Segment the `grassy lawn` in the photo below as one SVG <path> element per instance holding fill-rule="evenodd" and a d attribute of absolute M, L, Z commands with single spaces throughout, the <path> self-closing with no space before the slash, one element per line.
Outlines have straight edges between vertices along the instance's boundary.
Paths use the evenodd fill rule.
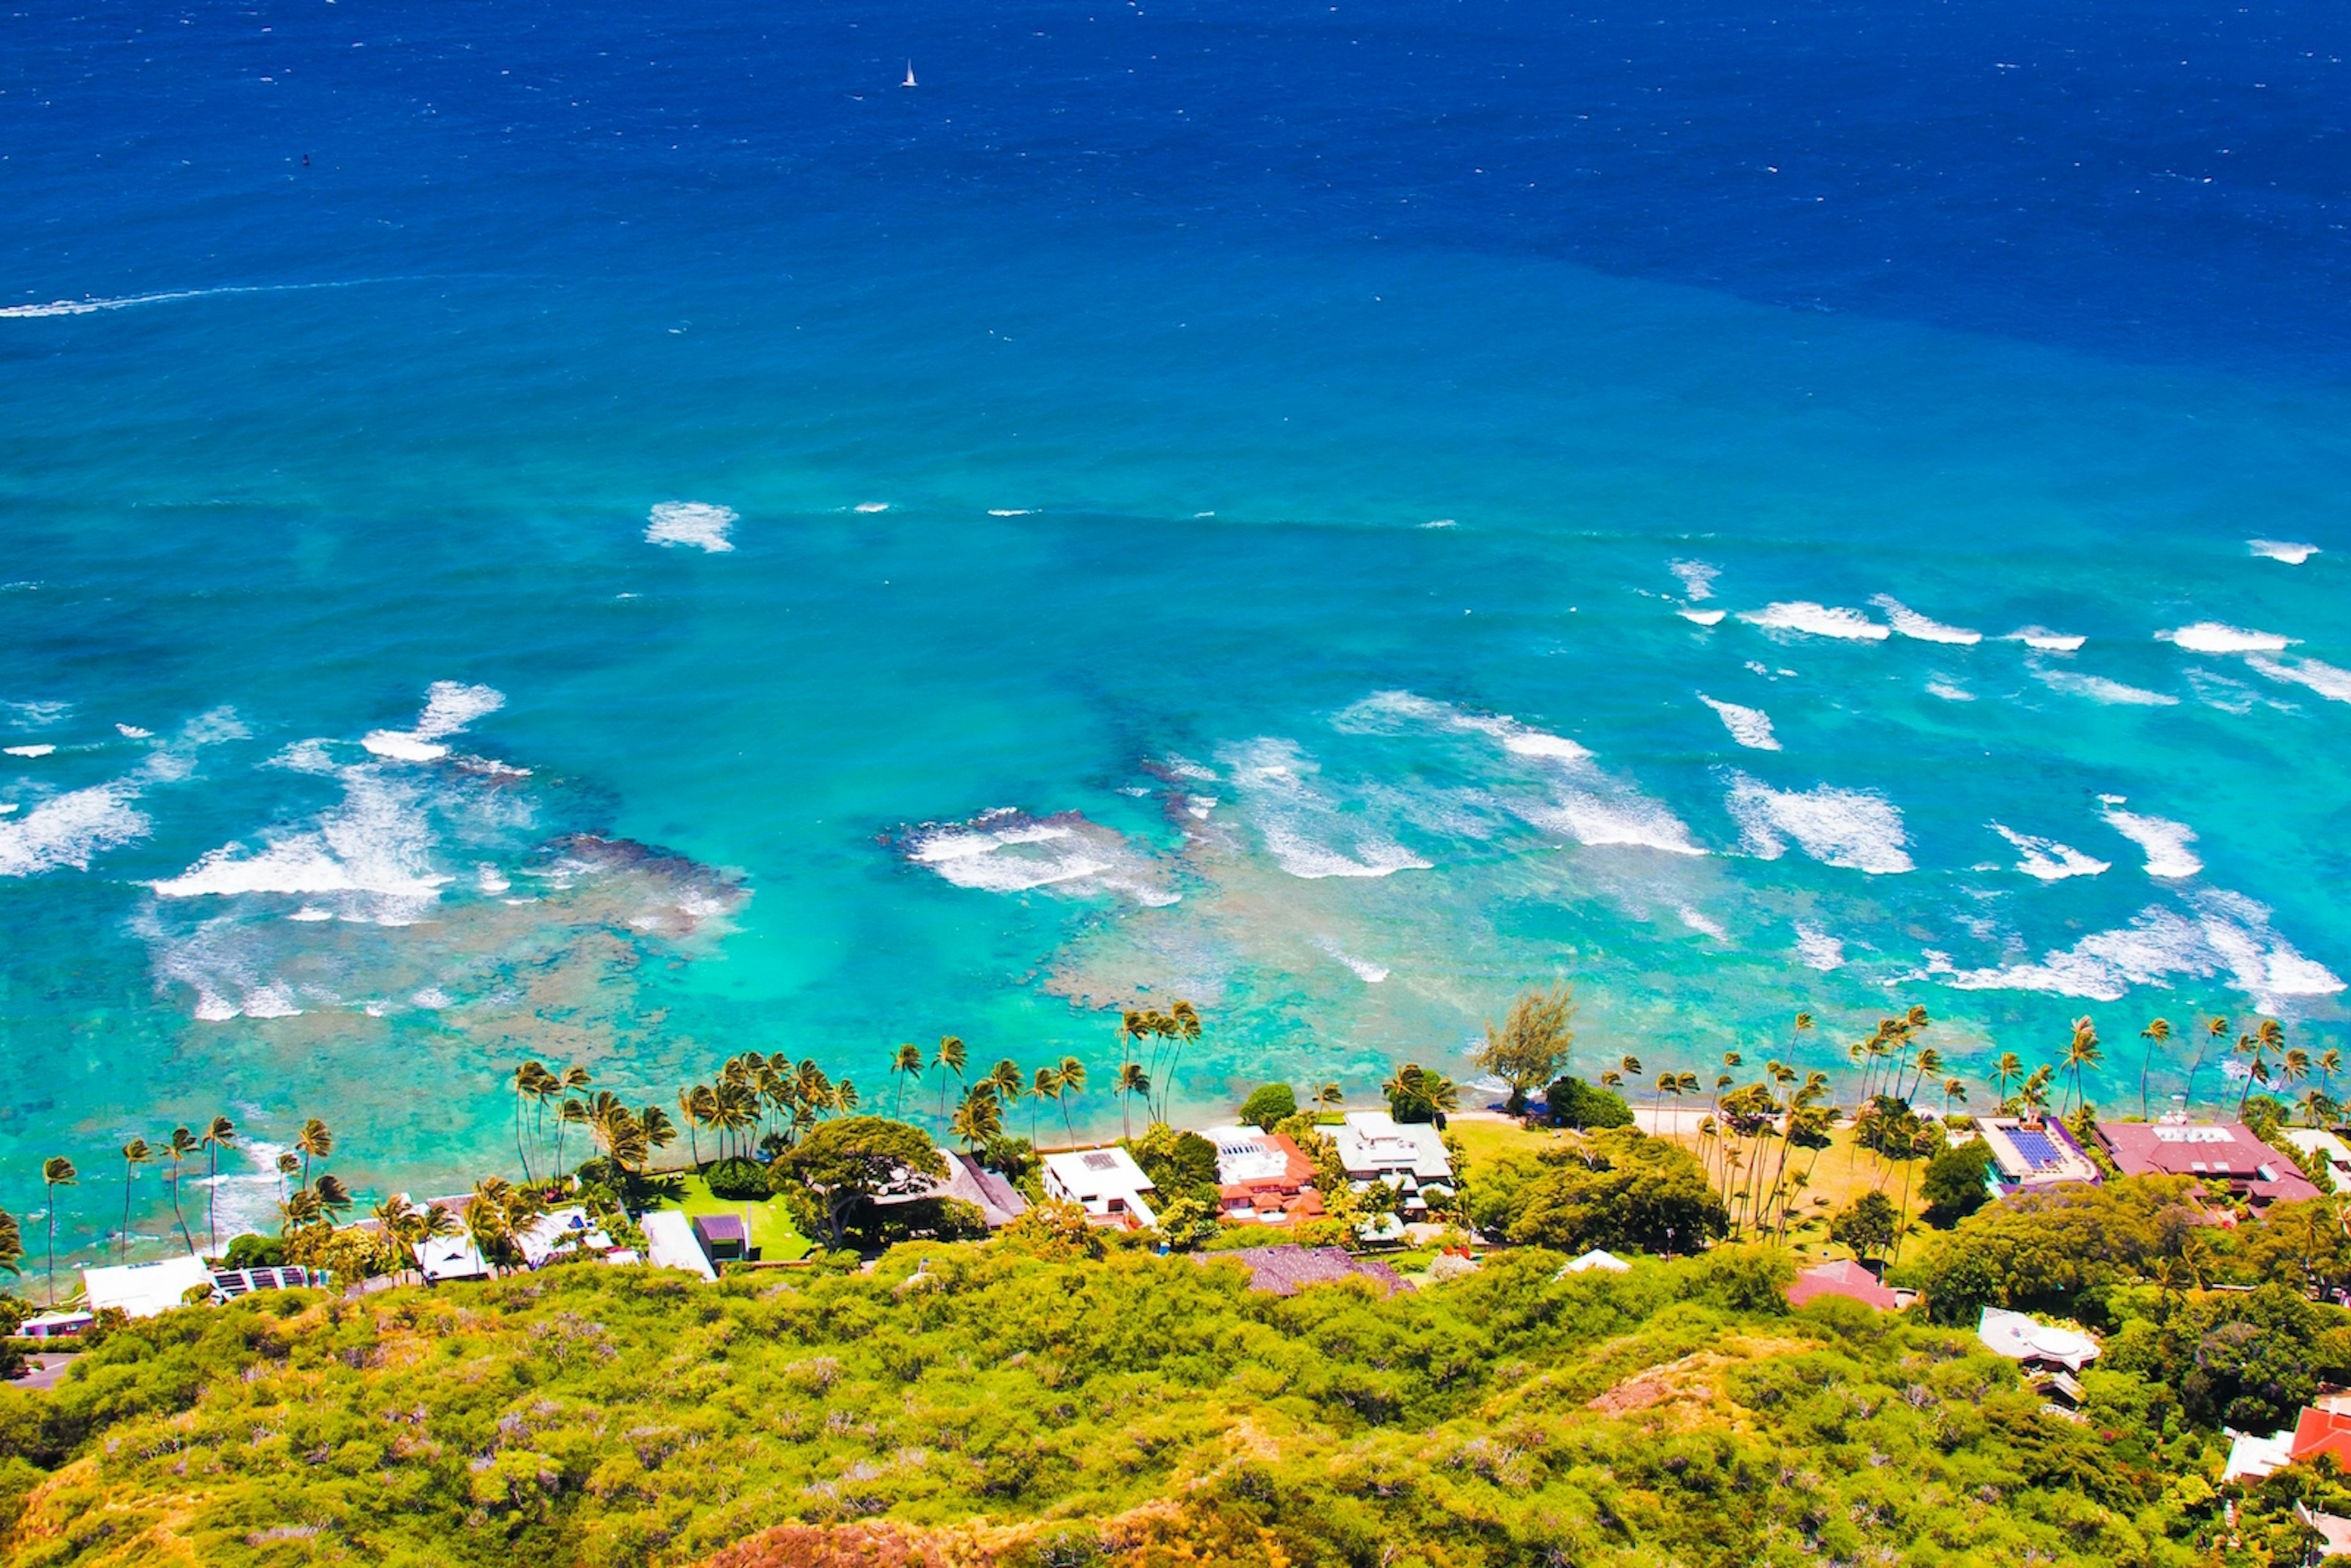
<path fill-rule="evenodd" d="M 710 1192 L 705 1180 L 699 1174 L 673 1177 L 674 1196 L 664 1197 L 650 1207 L 680 1209 L 688 1215 L 726 1214 L 743 1218 L 761 1261 L 798 1260 L 812 1249 L 812 1243 L 798 1232 L 783 1202 L 775 1198 L 755 1202 L 718 1198 Z"/>
<path fill-rule="evenodd" d="M 1529 1132 L 1513 1120 L 1483 1118 L 1458 1114 L 1448 1118 L 1447 1131 L 1458 1137 L 1468 1157 L 1472 1180 L 1478 1168 L 1508 1154 L 1524 1153 L 1562 1146 L 1560 1135 L 1549 1130 Z"/>
<path fill-rule="evenodd" d="M 1850 1126 L 1839 1125 L 1832 1134 L 1832 1146 L 1820 1152 L 1816 1162 L 1806 1150 L 1789 1150 L 1790 1169 L 1809 1172 L 1809 1183 L 1794 1198 L 1795 1221 L 1788 1239 L 1804 1258 L 1820 1260 L 1851 1257 L 1851 1249 L 1831 1244 L 1827 1239 L 1828 1215 L 1850 1204 L 1863 1193 L 1881 1186 L 1889 1199 L 1899 1205 L 1904 1197 L 1904 1166 L 1855 1145 Z M 1909 1162 L 1909 1215 L 1914 1226 L 1923 1201 L 1917 1191 L 1927 1161 Z M 1698 1137 L 1685 1134 L 1676 1140 L 1705 1158 Z M 1766 1145 L 1766 1158 L 1777 1163 L 1780 1146 L 1775 1142 Z M 1902 1251 L 1907 1254 L 1917 1244 L 1915 1236 L 1905 1240 Z"/>

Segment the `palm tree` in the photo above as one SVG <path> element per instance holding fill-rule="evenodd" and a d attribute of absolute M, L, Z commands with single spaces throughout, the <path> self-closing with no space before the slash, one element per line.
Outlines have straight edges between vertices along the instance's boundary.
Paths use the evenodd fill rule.
<path fill-rule="evenodd" d="M 1164 1119 L 1167 1110 L 1167 1095 L 1172 1094 L 1176 1068 L 1184 1045 L 1199 1040 L 1202 1031 L 1202 1020 L 1193 1004 L 1179 998 L 1173 1005 L 1162 1030 L 1171 1042 L 1170 1052 L 1162 1079 L 1163 1092 L 1162 1113 Z"/>
<path fill-rule="evenodd" d="M 2147 1116 L 2148 1080 L 2152 1051 L 2159 1045 L 2165 1044 L 2171 1038 L 2172 1027 L 2165 1018 L 2156 1017 L 2142 1031 L 2142 1039 L 2147 1043 L 2143 1051 L 2141 1089 L 2141 1116 L 2143 1120 Z"/>
<path fill-rule="evenodd" d="M 13 1277 L 21 1275 L 21 1262 L 23 1256 L 21 1227 L 16 1218 L 4 1209 L 0 1209 L 0 1268 Z"/>
<path fill-rule="evenodd" d="M 2193 1080 L 2208 1050 L 2225 1038 L 2229 1028 L 2226 1017 L 2216 1015 L 2206 1019 L 2204 1025 L 2204 1035 L 2188 1074 L 2183 1098 L 2186 1106 L 2192 1108 Z"/>
<path fill-rule="evenodd" d="M 280 1181 L 281 1205 L 287 1197 L 287 1182 L 298 1174 L 300 1168 L 300 1160 L 292 1152 L 281 1152 L 276 1158 L 275 1166 Z"/>
<path fill-rule="evenodd" d="M 1035 1144 L 1037 1130 L 1038 1103 L 1049 1099 L 1058 1105 L 1061 1092 L 1061 1080 L 1057 1069 L 1050 1066 L 1043 1066 L 1035 1070 L 1030 1089 L 1032 1099 L 1031 1114 L 1032 1118 L 1031 1145 Z"/>
<path fill-rule="evenodd" d="M 908 1041 L 898 1047 L 890 1070 L 897 1081 L 893 1116 L 903 1120 L 903 1103 L 907 1083 L 911 1081 L 918 1081 L 925 1065 L 925 1054 L 919 1047 Z"/>
<path fill-rule="evenodd" d="M 702 1085 L 680 1086 L 675 1099 L 681 1115 L 684 1118 L 689 1138 L 690 1158 L 696 1171 L 700 1168 L 696 1131 L 702 1125 L 702 1116 L 697 1096 L 704 1090 Z"/>
<path fill-rule="evenodd" d="M 55 1307 L 54 1249 L 56 1192 L 57 1187 L 78 1185 L 78 1171 L 70 1160 L 62 1156 L 52 1156 L 44 1161 L 43 1176 L 47 1191 L 48 1305 Z"/>
<path fill-rule="evenodd" d="M 970 1085 L 952 1119 L 951 1131 L 975 1155 L 1002 1134 L 1001 1106 L 992 1083 L 985 1080 Z"/>
<path fill-rule="evenodd" d="M 706 1121 L 722 1134 L 722 1150 L 727 1146 L 726 1135 L 742 1134 L 756 1124 L 758 1119 L 758 1099 L 756 1092 L 744 1082 L 722 1080 L 713 1092 Z"/>
<path fill-rule="evenodd" d="M 2000 1106 L 2004 1113 L 2011 1101 L 2007 1086 L 2011 1080 L 2022 1081 L 2026 1073 L 2017 1054 L 2011 1051 L 2001 1053 L 1997 1061 L 1993 1079 L 2001 1094 Z"/>
<path fill-rule="evenodd" d="M 125 1164 L 125 1199 L 122 1226 L 119 1239 L 119 1258 L 127 1258 L 131 1184 L 137 1167 L 152 1160 L 152 1150 L 144 1139 L 135 1136 L 121 1147 L 120 1153 Z"/>
<path fill-rule="evenodd" d="M 180 1184 L 186 1156 L 201 1150 L 202 1142 L 191 1128 L 182 1124 L 173 1128 L 163 1152 L 172 1164 L 167 1178 L 176 1221 L 183 1233 L 183 1239 L 192 1257 L 196 1251 L 186 1226 L 181 1202 Z"/>
<path fill-rule="evenodd" d="M 548 1099 L 570 1095 L 588 1087 L 592 1079 L 589 1070 L 580 1064 L 570 1064 L 559 1075 L 551 1075 L 545 1085 Z M 563 1101 L 557 1116 L 552 1177 L 559 1181 L 562 1172 L 562 1149 L 566 1126 L 577 1124 L 578 1119 L 573 1113 L 573 1107 L 581 1103 L 567 1096 Z"/>
<path fill-rule="evenodd" d="M 934 1066 L 954 1073 L 958 1084 L 963 1082 L 963 1071 L 967 1060 L 967 1049 L 961 1038 L 952 1035 L 942 1035 L 934 1061 Z M 946 1083 L 944 1071 L 939 1079 L 938 1120 L 946 1121 Z"/>
<path fill-rule="evenodd" d="M 334 1142 L 333 1135 L 323 1120 L 314 1117 L 307 1120 L 293 1146 L 302 1156 L 301 1169 L 303 1184 L 308 1186 L 310 1178 L 310 1162 L 314 1158 L 323 1161 L 330 1157 Z"/>
<path fill-rule="evenodd" d="M 2235 1049 L 2236 1054 L 2251 1057 L 2251 1067 L 2241 1096 L 2237 1113 L 2240 1120 L 2253 1082 L 2268 1082 L 2266 1059 L 2269 1051 L 2283 1048 L 2283 1030 L 2275 1019 L 2261 1019 L 2253 1031 L 2241 1034 Z"/>
<path fill-rule="evenodd" d="M 311 1186 L 310 1194 L 319 1209 L 330 1221 L 337 1215 L 347 1211 L 354 1206 L 355 1199 L 339 1176 L 322 1171 Z"/>
<path fill-rule="evenodd" d="M 1060 1092 L 1056 1098 L 1064 1117 L 1066 1136 L 1073 1145 L 1074 1134 L 1068 1103 L 1070 1099 L 1083 1092 L 1087 1080 L 1086 1069 L 1081 1061 L 1072 1055 L 1064 1055 L 1056 1065 L 1054 1070 L 1060 1081 Z"/>
<path fill-rule="evenodd" d="M 1317 1087 L 1313 1096 L 1313 1103 L 1322 1111 L 1337 1110 L 1343 1103 L 1343 1092 L 1337 1082 L 1328 1082 Z"/>
<path fill-rule="evenodd" d="M 1942 1088 L 1946 1102 L 1946 1112 L 1948 1116 L 1957 1103 L 1964 1103 L 1968 1095 L 1968 1085 L 1964 1080 L 1955 1075 L 1945 1079 Z"/>
<path fill-rule="evenodd" d="M 637 1111 L 636 1119 L 641 1134 L 649 1152 L 656 1154 L 674 1143 L 676 1127 L 665 1112 L 658 1105 L 648 1104 Z"/>
<path fill-rule="evenodd" d="M 2102 1053 L 2093 1020 L 2085 1016 L 2074 1020 L 2074 1034 L 2064 1060 L 2064 1069 L 2073 1071 L 2074 1082 L 2074 1093 L 2077 1104 L 2083 1103 L 2083 1073 L 2085 1067 L 2097 1064 L 2102 1061 Z"/>
<path fill-rule="evenodd" d="M 1131 1113 L 1133 1097 L 1139 1094 L 1144 1096 L 1147 1103 L 1152 1086 L 1150 1079 L 1139 1063 L 1130 1060 L 1122 1063 L 1113 1091 L 1123 1097 L 1123 1124 L 1125 1136 L 1131 1139 Z"/>
<path fill-rule="evenodd" d="M 203 1143 L 208 1156 L 207 1206 L 208 1242 L 211 1256 L 218 1256 L 216 1216 L 219 1151 L 225 1146 L 233 1146 L 238 1134 L 234 1124 L 226 1115 L 216 1114 L 210 1122 L 203 1136 Z"/>
<path fill-rule="evenodd" d="M 524 1107 L 527 1101 L 537 1106 L 540 1082 L 549 1076 L 547 1068 L 537 1060 L 528 1060 L 516 1069 L 510 1081 L 516 1096 L 515 1113 L 515 1132 L 518 1156 L 526 1184 L 531 1180 L 529 1155 L 524 1138 Z"/>

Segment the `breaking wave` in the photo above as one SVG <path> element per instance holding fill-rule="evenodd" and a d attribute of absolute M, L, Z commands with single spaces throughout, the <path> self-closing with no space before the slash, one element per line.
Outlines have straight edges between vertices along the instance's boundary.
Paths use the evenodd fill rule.
<path fill-rule="evenodd" d="M 1735 742 L 1742 747 L 1771 751 L 1782 750 L 1769 716 L 1761 710 L 1714 699 L 1702 693 L 1698 694 L 1700 701 L 1714 710 Z"/>
<path fill-rule="evenodd" d="M 1115 893 L 1148 906 L 1164 906 L 1179 901 L 1154 866 L 1123 836 L 1073 811 L 1040 819 L 1009 808 L 998 808 L 963 822 L 924 824 L 906 832 L 900 841 L 904 857 L 958 887 L 1007 894 L 1042 890 L 1080 894 Z"/>
<path fill-rule="evenodd" d="M 2198 899 L 2191 915 L 2150 905 L 2126 926 L 2094 934 L 2066 948 L 2049 952 L 2038 961 L 1963 970 L 1938 961 L 1928 969 L 1953 988 L 2028 990 L 2107 1002 L 2120 1001 L 2134 986 L 2165 986 L 2175 977 L 2225 977 L 2268 1011 L 2281 999 L 2332 994 L 2345 989 L 2344 982 L 2270 930 L 2269 910 L 2239 894 L 2215 891 Z"/>
<path fill-rule="evenodd" d="M 2156 639 L 2169 642 L 2187 651 L 2216 654 L 2226 654 L 2280 652 L 2294 640 L 2280 634 L 2238 628 L 2213 622 L 2199 622 L 2173 630 L 2157 632 Z"/>
<path fill-rule="evenodd" d="M 2005 641 L 2022 642 L 2029 647 L 2039 651 L 2069 653 L 2077 651 L 2086 643 L 2086 636 L 2055 632 L 2044 627 L 2035 625 L 2022 628 L 2007 635 Z"/>
<path fill-rule="evenodd" d="M 664 546 L 683 545 L 697 547 L 710 553 L 728 552 L 736 549 L 729 537 L 732 527 L 739 519 L 737 511 L 725 506 L 695 502 L 673 501 L 657 504 L 651 508 L 644 538 L 649 542 Z"/>
<path fill-rule="evenodd" d="M 2053 882 L 2078 876 L 2095 876 L 2110 869 L 2110 864 L 2076 849 L 2050 839 L 2017 833 L 1996 821 L 1987 825 L 2021 852 L 2016 870 L 2043 881 Z"/>
<path fill-rule="evenodd" d="M 1915 869 L 1900 810 L 1878 794 L 1822 786 L 1808 791 L 1779 791 L 1745 774 L 1735 775 L 1727 801 L 1728 810 L 1742 828 L 1745 848 L 1761 859 L 1776 859 L 1785 852 L 1787 840 L 1793 839 L 1808 856 L 1824 864 L 1876 874 L 1902 873 Z"/>
<path fill-rule="evenodd" d="M 2080 696 L 2109 706 L 2170 706 L 2179 705 L 2179 697 L 2137 687 L 2100 676 L 2089 675 L 2068 670 L 2035 666 L 2033 673 L 2047 687 L 2063 694 Z"/>
<path fill-rule="evenodd" d="M 2101 796 L 2104 820 L 2118 832 L 2140 846 L 2145 853 L 2147 874 L 2159 879 L 2175 880 L 2194 876 L 2202 870 L 2202 862 L 2186 847 L 2197 841 L 2197 834 L 2184 823 L 2124 810 L 2125 797 Z"/>
<path fill-rule="evenodd" d="M 1890 635 L 1890 628 L 1873 622 L 1861 612 L 1807 601 L 1773 602 L 1761 611 L 1741 612 L 1740 619 L 1765 630 L 1840 639 L 1883 641 Z"/>
<path fill-rule="evenodd" d="M 2351 672 L 2314 659 L 2304 658 L 2292 664 L 2255 654 L 2248 656 L 2247 664 L 2273 681 L 2302 685 L 2327 699 L 2351 703 Z"/>
<path fill-rule="evenodd" d="M 2313 556 L 2321 552 L 2319 547 L 2304 543 L 2256 539 L 2248 542 L 2251 553 L 2257 557 L 2270 559 L 2292 565 L 2303 565 Z"/>
<path fill-rule="evenodd" d="M 1971 645 L 1981 642 L 1982 634 L 1979 632 L 1947 625 L 1914 612 L 1889 595 L 1878 594 L 1870 601 L 1886 612 L 1893 631 L 1910 639 L 1947 644 Z"/>

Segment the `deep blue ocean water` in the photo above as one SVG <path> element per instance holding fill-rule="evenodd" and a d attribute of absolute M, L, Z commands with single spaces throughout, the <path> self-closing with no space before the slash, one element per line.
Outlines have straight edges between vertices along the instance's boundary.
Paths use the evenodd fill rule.
<path fill-rule="evenodd" d="M 2346 18 L 2320 5 L 2071 11 L 2004 4 L 1593 10 L 1506 5 L 539 7 L 317 3 L 278 6 L 20 5 L 0 57 L 0 1203 L 37 1211 L 39 1157 L 71 1154 L 89 1180 L 60 1233 L 89 1247 L 120 1222 L 104 1175 L 120 1141 L 227 1110 L 264 1152 L 323 1113 L 361 1185 L 439 1187 L 498 1157 L 512 1063 L 535 1053 L 660 1103 L 734 1049 L 811 1054 L 885 1102 L 889 1048 L 955 1030 L 983 1061 L 1081 1054 L 1099 1081 L 1072 1113 L 1109 1129 L 1116 1007 L 1188 995 L 1210 1025 L 1175 1087 L 1196 1108 L 1271 1074 L 1370 1093 L 1393 1061 L 1448 1061 L 1522 982 L 1577 980 L 1583 1062 L 1706 1070 L 1728 1048 L 1826 1065 L 1892 1006 L 1922 1001 L 1979 1102 L 1993 1052 L 2051 1057 L 2087 1012 L 2109 1045 L 2100 1100 L 2136 1111 L 2144 1022 L 2276 1014 L 2314 1051 L 2343 1041 L 2351 690 Z M 2156 1058 L 2152 1094 L 2181 1090 L 2191 1052 Z M 275 1185 L 251 1176 L 225 1197 L 257 1216 Z"/>

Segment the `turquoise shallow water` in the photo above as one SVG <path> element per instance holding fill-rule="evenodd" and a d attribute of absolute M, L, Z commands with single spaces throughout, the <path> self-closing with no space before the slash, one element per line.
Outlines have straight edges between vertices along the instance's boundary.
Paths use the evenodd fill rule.
<path fill-rule="evenodd" d="M 342 72 L 300 129 L 343 139 L 307 173 L 235 141 L 257 37 L 205 16 L 220 53 L 156 45 L 198 128 L 120 141 L 120 57 L 68 26 L 12 87 L 82 67 L 68 120 L 11 107 L 12 150 L 39 155 L 13 256 L 26 310 L 0 319 L 0 691 L 14 753 L 0 761 L 0 1048 L 20 1088 L 0 1113 L 0 1197 L 23 1209 L 41 1155 L 73 1154 L 90 1180 L 60 1235 L 88 1248 L 118 1222 L 102 1174 L 121 1139 L 227 1109 L 266 1145 L 324 1113 L 359 1183 L 434 1186 L 497 1158 L 507 1109 L 497 1081 L 524 1053 L 591 1062 L 603 1083 L 659 1099 L 745 1046 L 814 1056 L 883 1100 L 888 1050 L 955 1030 L 982 1061 L 1079 1054 L 1107 1077 L 1117 1006 L 1188 995 L 1209 1019 L 1176 1092 L 1199 1110 L 1264 1077 L 1334 1078 L 1366 1097 L 1394 1060 L 1448 1061 L 1520 985 L 1564 973 L 1580 985 L 1583 1059 L 1706 1069 L 1727 1048 L 1826 1062 L 1894 1005 L 1924 1002 L 1971 1079 L 1998 1049 L 2053 1056 L 2085 1010 L 2110 1041 L 2105 1099 L 2135 1101 L 2145 1018 L 2274 1011 L 2314 1050 L 2340 1042 L 2351 642 L 2343 630 L 2346 398 L 2319 329 L 2249 329 L 2230 298 L 2135 337 L 2061 291 L 1902 294 L 1805 262 L 1809 304 L 1745 250 L 1627 259 L 1534 236 L 1489 201 L 1400 180 L 1453 226 L 1380 218 L 1391 170 L 1366 154 L 1322 193 L 1296 169 L 1213 172 L 1275 131 L 1224 125 L 1177 160 L 1136 128 L 1177 86 L 1106 109 L 1084 96 L 1114 51 L 967 141 L 926 119 L 868 132 L 776 111 L 640 165 L 599 152 L 605 108 L 636 138 L 674 89 L 562 75 L 528 27 L 483 35 L 580 114 L 512 129 L 469 39 L 411 42 L 383 81 L 356 78 L 345 37 L 307 37 L 291 77 Z M 2210 258 L 2156 248 L 2130 286 L 2157 302 Z M 1674 168 L 1646 197 L 1704 222 L 1713 174 Z M 1396 85 L 1378 70 L 1293 111 L 1310 124 Z M 1183 13 L 1185 37 L 1263 56 L 1214 13 Z M 713 68 L 752 46 L 700 34 L 657 40 Z M 137 165 L 97 183 L 65 165 L 76 146 Z M 1061 113 L 1095 114 L 1096 150 L 1056 145 Z M 2069 289 L 2113 282 L 2051 239 Z M 242 1175 L 224 1201 L 257 1215 L 272 1186 Z M 1099 1088 L 1074 1113 L 1105 1130 L 1119 1112 Z M 1058 172 L 1003 173 L 1025 144 Z"/>

